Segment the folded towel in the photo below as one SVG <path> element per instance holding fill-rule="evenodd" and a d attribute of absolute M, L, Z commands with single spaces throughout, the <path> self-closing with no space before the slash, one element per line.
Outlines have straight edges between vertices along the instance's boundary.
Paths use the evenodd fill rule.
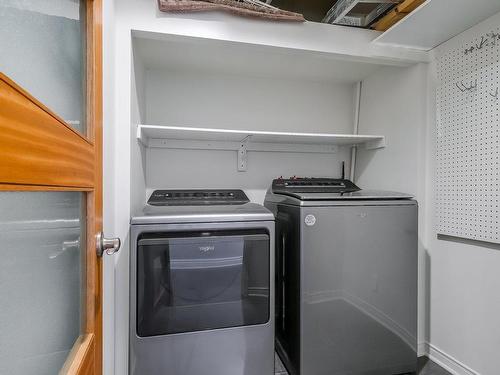
<path fill-rule="evenodd" d="M 220 10 L 227 11 L 238 15 L 258 17 L 262 18 L 275 20 L 294 21 L 302 22 L 305 21 L 303 15 L 297 13 L 261 6 L 251 4 L 232 0 L 158 0 L 159 7 L 160 11 L 167 12 L 197 11 Z"/>

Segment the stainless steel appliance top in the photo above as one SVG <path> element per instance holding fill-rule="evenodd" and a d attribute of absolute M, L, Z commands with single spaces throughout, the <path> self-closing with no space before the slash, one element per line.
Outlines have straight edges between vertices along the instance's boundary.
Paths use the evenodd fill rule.
<path fill-rule="evenodd" d="M 305 178 L 293 177 L 289 179 L 278 178 L 274 180 L 272 185 L 267 194 L 266 201 L 271 202 L 301 206 L 334 205 L 352 205 L 411 204 L 413 196 L 407 194 L 389 191 L 367 190 L 363 190 L 358 187 L 348 180 L 342 179 L 318 178 Z"/>
<path fill-rule="evenodd" d="M 301 200 L 366 200 L 409 199 L 413 198 L 412 196 L 407 194 L 396 192 L 389 191 L 367 190 L 358 190 L 360 191 L 341 193 L 332 192 L 330 193 L 307 193 L 309 192 L 301 193 L 297 193 L 293 196 Z"/>
<path fill-rule="evenodd" d="M 274 221 L 274 216 L 270 211 L 261 205 L 253 203 L 244 203 L 246 204 L 234 205 L 184 206 L 156 206 L 146 205 L 142 212 L 136 216 L 132 217 L 131 224 L 160 224 L 183 223 L 229 222 L 264 221 Z"/>

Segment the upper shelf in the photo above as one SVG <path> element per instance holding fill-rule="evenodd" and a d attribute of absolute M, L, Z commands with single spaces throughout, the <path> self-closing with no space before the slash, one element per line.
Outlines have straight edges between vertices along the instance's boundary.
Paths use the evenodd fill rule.
<path fill-rule="evenodd" d="M 374 44 L 385 45 L 402 46 L 418 50 L 428 51 L 500 11 L 500 0 L 428 0 L 413 12 L 391 28 L 374 40 Z"/>
<path fill-rule="evenodd" d="M 412 51 L 406 48 L 392 48 L 376 46 L 371 43 L 381 32 L 312 22 L 277 22 L 255 18 L 234 16 L 224 12 L 166 13 L 160 12 L 155 1 L 129 1 L 121 0 L 119 6 L 121 16 L 117 39 L 130 38 L 130 33 L 135 38 L 165 40 L 173 38 L 186 38 L 279 48 L 292 49 L 297 51 L 325 53 L 340 59 L 354 60 L 359 58 L 378 61 L 384 64 L 410 64 L 429 60 L 427 54 L 420 51 Z M 169 55 L 168 50 L 164 52 Z"/>
<path fill-rule="evenodd" d="M 180 148 L 233 149 L 237 150 L 242 144 L 246 144 L 248 150 L 261 151 L 323 152 L 336 152 L 336 146 L 355 145 L 364 144 L 367 149 L 385 148 L 385 137 L 376 135 L 362 135 L 318 133 L 277 132 L 236 130 L 202 128 L 180 127 L 149 125 L 138 125 L 137 132 L 137 138 L 144 145 L 150 147 Z"/>
<path fill-rule="evenodd" d="M 161 19 L 164 32 L 140 29 L 132 29 L 134 56 L 147 69 L 156 69 L 179 72 L 185 71 L 222 72 L 226 74 L 305 80 L 344 82 L 354 83 L 363 80 L 384 66 L 408 66 L 417 62 L 428 61 L 427 53 L 407 49 L 375 45 L 371 42 L 381 33 L 371 30 L 367 30 L 331 25 L 311 23 L 297 24 L 255 21 L 232 17 L 219 28 L 215 28 L 216 22 L 211 22 L 201 25 L 202 20 L 191 20 L 193 27 L 189 30 L 184 26 L 171 29 L 177 19 Z"/>

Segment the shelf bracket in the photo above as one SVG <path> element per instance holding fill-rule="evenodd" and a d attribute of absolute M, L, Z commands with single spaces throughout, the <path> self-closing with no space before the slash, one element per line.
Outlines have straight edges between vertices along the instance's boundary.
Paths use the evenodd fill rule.
<path fill-rule="evenodd" d="M 237 152 L 238 154 L 237 160 L 238 166 L 237 164 L 237 169 L 239 172 L 243 172 L 247 171 L 248 157 L 247 151 L 248 145 L 248 141 L 249 141 L 251 137 L 250 135 L 246 137 L 241 141 L 240 146 Z"/>
<path fill-rule="evenodd" d="M 386 143 L 385 136 L 384 138 L 372 140 L 365 143 L 365 149 L 368 150 L 372 150 L 384 148 L 386 147 Z"/>

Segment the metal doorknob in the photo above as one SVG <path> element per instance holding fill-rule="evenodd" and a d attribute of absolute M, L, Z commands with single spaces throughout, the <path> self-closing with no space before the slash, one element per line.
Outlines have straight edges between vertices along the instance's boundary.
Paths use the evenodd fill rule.
<path fill-rule="evenodd" d="M 102 232 L 101 232 L 96 235 L 96 247 L 97 255 L 101 258 L 104 252 L 108 255 L 112 255 L 120 250 L 121 242 L 120 238 L 106 238 Z"/>

